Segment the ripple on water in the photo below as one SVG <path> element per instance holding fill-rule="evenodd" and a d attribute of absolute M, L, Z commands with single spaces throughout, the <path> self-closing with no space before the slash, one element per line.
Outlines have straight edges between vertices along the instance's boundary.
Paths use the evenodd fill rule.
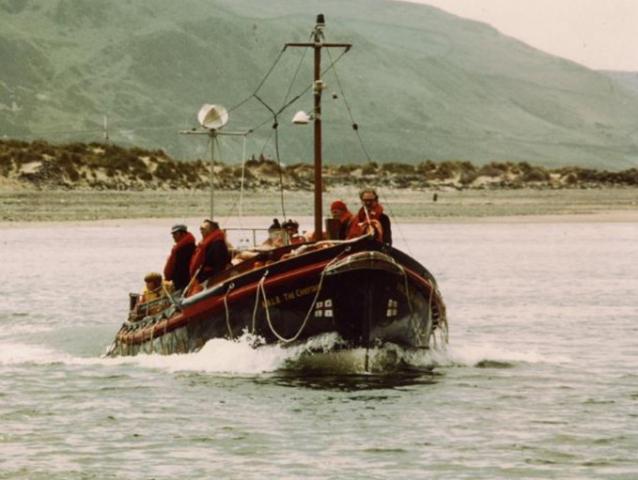
<path fill-rule="evenodd" d="M 0 313 L 0 443 L 2 478 L 55 480 L 71 478 L 174 478 L 187 469 L 193 478 L 222 477 L 230 471 L 240 478 L 419 478 L 430 475 L 441 478 L 638 478 L 635 456 L 638 440 L 631 429 L 637 418 L 638 380 L 635 352 L 635 302 L 629 293 L 638 290 L 638 228 L 624 224 L 405 225 L 415 256 L 437 275 L 448 309 L 452 333 L 449 350 L 423 355 L 397 350 L 373 351 L 371 359 L 384 367 L 371 374 L 364 372 L 364 355 L 335 354 L 343 368 L 332 375 L 330 360 L 306 355 L 328 350 L 335 338 L 323 337 L 306 349 L 253 348 L 250 342 L 213 341 L 196 354 L 168 356 L 146 355 L 125 359 L 99 359 L 126 314 L 126 291 L 140 288 L 140 273 L 161 267 L 172 244 L 166 229 L 176 219 L 158 225 L 133 222 L 124 227 L 51 227 L 7 228 L 2 233 L 12 257 L 0 267 L 13 281 Z M 38 290 L 31 289 L 34 271 L 38 272 Z M 324 360 L 329 372 L 317 368 Z M 86 282 L 89 274 L 100 282 Z"/>
<path fill-rule="evenodd" d="M 475 366 L 477 368 L 501 368 L 503 369 L 508 368 L 512 368 L 516 365 L 510 362 L 493 360 L 489 360 L 485 359 L 487 360 L 482 360 L 476 363 Z"/>

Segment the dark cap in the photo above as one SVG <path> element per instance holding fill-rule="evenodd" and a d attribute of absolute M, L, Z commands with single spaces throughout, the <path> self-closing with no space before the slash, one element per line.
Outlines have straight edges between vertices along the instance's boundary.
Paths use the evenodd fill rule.
<path fill-rule="evenodd" d="M 186 225 L 180 224 L 175 224 L 171 229 L 171 233 L 183 232 L 187 232 L 187 228 Z"/>
<path fill-rule="evenodd" d="M 291 228 L 299 229 L 299 223 L 291 219 L 290 219 L 288 220 L 282 224 L 282 228 L 286 229 Z"/>
<path fill-rule="evenodd" d="M 274 220 L 273 218 L 273 223 L 268 229 L 269 233 L 271 231 L 280 230 L 282 227 L 278 219 L 276 217 Z"/>

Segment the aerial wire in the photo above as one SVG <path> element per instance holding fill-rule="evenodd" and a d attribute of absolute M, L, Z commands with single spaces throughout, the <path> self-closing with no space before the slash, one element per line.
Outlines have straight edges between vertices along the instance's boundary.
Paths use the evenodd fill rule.
<path fill-rule="evenodd" d="M 359 141 L 360 146 L 368 162 L 372 164 L 372 160 L 366 148 L 360 133 L 358 124 L 355 120 L 340 79 L 335 66 L 336 61 L 333 61 L 330 66 L 336 79 L 337 85 L 344 102 L 348 114 L 352 123 L 352 127 Z M 388 211 L 393 222 L 398 230 L 399 236 L 406 246 L 410 255 L 413 256 L 410 246 L 405 235 L 404 235 L 396 216 L 395 216 L 391 206 L 391 202 L 388 201 L 384 204 L 387 205 Z M 328 55 L 332 61 L 332 56 L 328 48 Z M 382 187 L 376 190 L 383 191 Z"/>

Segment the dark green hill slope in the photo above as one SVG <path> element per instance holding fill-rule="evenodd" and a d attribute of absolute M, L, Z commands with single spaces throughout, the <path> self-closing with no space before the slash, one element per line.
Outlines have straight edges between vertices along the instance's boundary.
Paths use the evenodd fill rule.
<path fill-rule="evenodd" d="M 232 107 L 252 93 L 287 41 L 306 41 L 317 12 L 326 13 L 328 41 L 352 41 L 356 47 L 337 64 L 337 71 L 370 156 L 377 161 L 419 162 L 424 160 L 527 161 L 551 166 L 573 164 L 618 170 L 638 164 L 638 95 L 603 74 L 539 52 L 484 25 L 458 18 L 427 6 L 380 0 L 324 1 L 286 0 L 143 0 L 115 2 L 103 0 L 0 0 L 0 136 L 67 141 L 101 141 L 104 115 L 108 115 L 109 134 L 116 142 L 164 149 L 181 158 L 207 155 L 205 139 L 179 136 L 177 130 L 194 126 L 194 114 L 203 102 L 217 102 Z M 325 121 L 325 156 L 328 163 L 359 163 L 366 160 L 353 134 L 334 72 L 326 72 Z M 281 160 L 287 164 L 311 159 L 311 128 L 291 127 L 289 120 L 296 109 L 310 109 L 311 99 L 308 93 L 280 117 Z M 248 140 L 247 151 L 275 156 L 269 112 L 253 99 L 231 114 L 231 129 L 264 125 Z M 301 51 L 287 51 L 259 95 L 274 108 L 281 105 L 303 55 Z M 310 54 L 306 54 L 289 98 L 310 84 Z M 242 151 L 238 141 L 226 140 L 225 160 L 239 159 Z"/>

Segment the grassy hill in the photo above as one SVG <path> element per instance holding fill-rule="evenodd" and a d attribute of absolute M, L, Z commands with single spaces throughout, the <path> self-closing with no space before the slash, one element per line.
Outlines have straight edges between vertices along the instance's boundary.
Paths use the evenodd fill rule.
<path fill-rule="evenodd" d="M 133 2 L 113 2 L 105 0 L 0 0 L 0 136 L 61 142 L 102 140 L 104 116 L 108 116 L 110 138 L 118 143 L 165 150 L 178 159 L 206 158 L 206 139 L 178 135 L 177 131 L 195 126 L 195 114 L 202 102 L 216 102 L 232 107 L 251 95 L 287 41 L 307 41 L 316 13 L 325 12 L 327 41 L 354 42 L 354 48 L 337 65 L 338 79 L 333 69 L 325 73 L 325 161 L 331 164 L 367 162 L 352 129 L 339 83 L 360 127 L 360 133 L 372 161 L 418 163 L 425 161 L 467 160 L 483 164 L 491 162 L 529 162 L 546 166 L 575 165 L 620 170 L 638 165 L 638 93 L 606 75 L 540 52 L 479 23 L 468 21 L 427 6 L 381 0 L 269 0 L 137 0 Z M 290 98 L 308 86 L 311 80 L 310 52 L 287 51 L 258 95 L 273 108 L 281 106 L 290 87 Z M 229 128 L 259 128 L 247 140 L 247 154 L 275 156 L 271 114 L 254 98 L 232 112 Z M 289 120 L 296 109 L 310 109 L 312 101 L 308 93 L 279 117 L 281 160 L 287 164 L 310 161 L 312 128 L 292 127 Z M 226 162 L 238 161 L 243 153 L 240 141 L 225 139 L 223 149 Z"/>

